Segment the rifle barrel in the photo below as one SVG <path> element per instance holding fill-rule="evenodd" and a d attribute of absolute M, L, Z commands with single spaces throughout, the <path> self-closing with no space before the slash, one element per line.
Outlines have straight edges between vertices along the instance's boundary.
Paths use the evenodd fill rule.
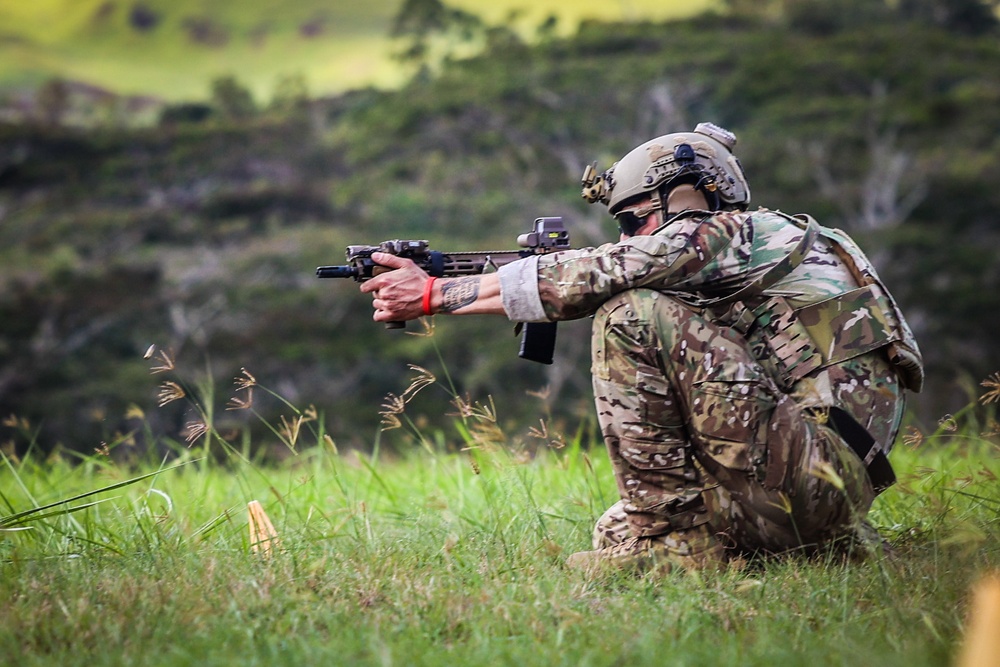
<path fill-rule="evenodd" d="M 358 270 L 354 267 L 347 265 L 342 265 L 338 266 L 321 266 L 316 269 L 317 278 L 356 278 L 358 275 Z"/>

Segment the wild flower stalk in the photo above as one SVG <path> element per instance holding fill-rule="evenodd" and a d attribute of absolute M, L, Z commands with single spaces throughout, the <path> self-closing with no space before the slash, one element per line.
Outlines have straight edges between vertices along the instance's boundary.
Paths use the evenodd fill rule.
<path fill-rule="evenodd" d="M 530 427 L 528 431 L 528 437 L 540 440 L 545 441 L 548 446 L 554 449 L 563 449 L 566 445 L 566 440 L 564 434 L 557 432 L 550 432 L 547 421 L 543 418 L 539 418 L 539 427 Z"/>
<path fill-rule="evenodd" d="M 451 402 L 458 411 L 449 415 L 460 417 L 462 426 L 461 430 L 467 444 L 466 449 L 480 449 L 492 450 L 508 441 L 506 436 L 497 422 L 497 412 L 492 396 L 488 396 L 488 404 L 484 405 L 478 401 L 474 402 L 467 396 L 455 396 Z"/>
<path fill-rule="evenodd" d="M 163 380 L 157 394 L 157 404 L 161 408 L 180 400 L 186 400 L 196 412 L 197 418 L 187 422 L 180 433 L 189 448 L 193 447 L 200 438 L 205 437 L 204 448 L 206 453 L 210 445 L 210 436 L 214 434 L 221 443 L 226 441 L 214 430 L 213 426 L 210 385 L 203 387 L 201 391 L 194 391 L 184 385 L 179 377 L 175 380 Z M 144 355 L 144 359 L 153 360 L 154 364 L 150 369 L 150 374 L 175 373 L 177 368 L 173 352 L 160 348 L 154 344 L 149 347 Z"/>
<path fill-rule="evenodd" d="M 303 425 L 321 421 L 319 413 L 315 406 L 311 404 L 308 408 L 301 410 L 277 392 L 259 383 L 257 379 L 247 368 L 243 367 L 240 374 L 234 378 L 236 393 L 227 403 L 226 410 L 233 411 L 248 411 L 263 424 L 291 451 L 295 453 Z M 277 428 L 254 409 L 255 403 L 254 392 L 255 388 L 277 399 L 293 411 L 293 417 L 281 415 Z M 322 440 L 331 440 L 328 435 L 314 430 L 313 434 L 318 442 Z"/>
<path fill-rule="evenodd" d="M 405 422 L 411 433 L 417 440 L 429 453 L 433 453 L 433 448 L 418 426 L 412 421 L 406 413 L 406 406 L 418 394 L 427 387 L 437 383 L 437 378 L 432 372 L 418 365 L 410 364 L 409 369 L 415 373 L 408 386 L 401 395 L 390 393 L 385 397 L 379 411 L 381 417 L 380 428 L 382 432 L 402 428 Z"/>

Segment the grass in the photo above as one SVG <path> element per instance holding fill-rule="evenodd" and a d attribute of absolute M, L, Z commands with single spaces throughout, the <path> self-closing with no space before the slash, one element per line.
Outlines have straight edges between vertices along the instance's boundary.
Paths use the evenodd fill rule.
<path fill-rule="evenodd" d="M 421 368 L 402 396 L 388 398 L 381 413 L 416 445 L 405 454 L 338 452 L 314 410 L 296 410 L 273 429 L 274 442 L 293 454 L 280 464 L 264 464 L 214 432 L 206 405 L 212 390 L 183 382 L 161 352 L 153 362 L 167 370 L 206 422 L 188 433 L 189 443 L 165 441 L 173 450 L 171 464 L 124 462 L 127 438 L 76 461 L 2 457 L 0 474 L 0 655 L 16 665 L 523 664 L 607 665 L 633 663 L 775 665 L 948 665 L 960 639 L 970 584 L 1000 566 L 1000 493 L 995 421 L 983 427 L 960 414 L 925 435 L 912 428 L 892 457 L 902 482 L 878 499 L 871 517 L 899 551 L 895 562 L 844 563 L 834 559 L 788 558 L 714 576 L 680 574 L 657 580 L 612 575 L 592 581 L 561 567 L 567 553 L 587 548 L 592 522 L 616 496 L 607 458 L 582 437 L 548 437 L 558 448 L 510 436 L 498 426 L 494 406 L 457 399 L 448 430 L 428 433 L 407 420 L 405 403 L 425 386 L 442 383 Z M 246 507 L 259 499 L 275 525 L 280 542 L 267 557 L 250 545 Z M 244 371 L 232 403 L 252 410 L 252 391 L 269 391 Z"/>

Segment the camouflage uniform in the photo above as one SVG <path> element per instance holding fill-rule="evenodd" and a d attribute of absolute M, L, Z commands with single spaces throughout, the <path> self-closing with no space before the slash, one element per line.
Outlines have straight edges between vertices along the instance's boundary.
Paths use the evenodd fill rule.
<path fill-rule="evenodd" d="M 676 216 L 652 235 L 632 237 L 618 243 L 538 257 L 504 267 L 500 277 L 505 310 L 512 319 L 529 321 L 570 319 L 593 314 L 592 370 L 598 417 L 622 499 L 599 519 L 594 536 L 595 549 L 637 538 L 652 538 L 663 544 L 676 564 L 697 568 L 725 558 L 721 551 L 764 552 L 811 549 L 865 530 L 863 520 L 876 494 L 865 465 L 889 453 L 901 420 L 904 387 L 918 389 L 922 378 L 919 351 L 903 318 L 863 254 L 839 231 L 820 228 L 815 222 L 761 209 L 755 212 L 688 213 Z M 831 408 L 851 416 L 875 441 L 869 452 L 854 450 L 828 419 Z"/>

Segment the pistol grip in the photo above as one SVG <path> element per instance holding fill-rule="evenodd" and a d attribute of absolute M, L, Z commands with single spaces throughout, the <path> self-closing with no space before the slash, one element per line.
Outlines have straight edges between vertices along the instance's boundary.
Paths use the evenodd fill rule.
<path fill-rule="evenodd" d="M 390 330 L 395 329 L 405 329 L 406 325 L 404 321 L 391 321 L 385 323 L 385 328 Z M 394 269 L 380 265 L 376 265 L 372 267 L 372 275 L 375 276 L 394 270 Z"/>

